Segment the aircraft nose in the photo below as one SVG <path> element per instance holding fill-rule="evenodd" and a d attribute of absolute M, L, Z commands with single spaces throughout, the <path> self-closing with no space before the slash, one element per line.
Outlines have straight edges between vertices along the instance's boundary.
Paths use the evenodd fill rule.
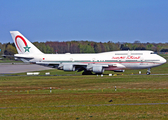
<path fill-rule="evenodd" d="M 161 61 L 163 64 L 167 62 L 168 61 L 164 58 L 162 58 Z"/>

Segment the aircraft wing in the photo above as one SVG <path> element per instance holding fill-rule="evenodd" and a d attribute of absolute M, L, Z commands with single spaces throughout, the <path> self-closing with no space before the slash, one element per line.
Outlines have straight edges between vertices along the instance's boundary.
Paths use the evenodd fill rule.
<path fill-rule="evenodd" d="M 69 63 L 55 62 L 36 62 L 36 64 L 40 65 L 47 66 L 60 69 L 64 66 L 70 66 L 71 65 L 77 67 L 78 66 L 82 66 L 80 67 L 85 66 L 89 65 L 86 63 L 87 64 L 83 63 L 77 63 L 73 62 Z"/>
<path fill-rule="evenodd" d="M 60 62 L 36 62 L 36 64 L 50 67 L 61 69 L 65 71 L 77 71 L 75 70 L 79 71 L 77 72 L 85 70 L 90 71 L 92 71 L 96 73 L 100 73 L 103 72 L 104 69 L 115 70 L 119 70 L 124 68 L 126 67 L 121 64 L 117 63 L 101 63 L 103 64 L 97 63 L 86 63 L 72 62 L 68 63 L 70 62 L 62 62 L 64 63 Z"/>

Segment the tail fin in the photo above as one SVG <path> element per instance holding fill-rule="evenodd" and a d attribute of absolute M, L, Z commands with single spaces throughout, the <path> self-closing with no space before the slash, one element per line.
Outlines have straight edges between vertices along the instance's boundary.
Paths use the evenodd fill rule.
<path fill-rule="evenodd" d="M 36 47 L 27 39 L 18 31 L 10 31 L 12 37 L 15 44 L 17 50 L 19 54 L 44 54 Z"/>

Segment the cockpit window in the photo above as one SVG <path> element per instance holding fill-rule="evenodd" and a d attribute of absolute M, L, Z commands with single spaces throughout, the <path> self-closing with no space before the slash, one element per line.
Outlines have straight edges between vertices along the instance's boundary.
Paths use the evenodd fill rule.
<path fill-rule="evenodd" d="M 153 52 L 149 53 L 152 54 L 156 54 Z"/>

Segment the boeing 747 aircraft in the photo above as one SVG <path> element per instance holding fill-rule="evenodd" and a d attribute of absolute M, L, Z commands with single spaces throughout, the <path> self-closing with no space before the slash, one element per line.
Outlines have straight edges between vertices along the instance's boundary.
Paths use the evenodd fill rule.
<path fill-rule="evenodd" d="M 132 51 L 115 51 L 99 53 L 85 54 L 72 54 L 68 53 L 64 54 L 44 54 L 19 32 L 17 31 L 10 31 L 12 37 L 14 41 L 18 54 L 15 54 L 14 57 L 21 60 L 25 62 L 36 63 L 34 64 L 42 65 L 55 68 L 66 71 L 84 71 L 83 75 L 87 74 L 91 74 L 93 72 L 97 74 L 102 74 L 105 70 L 114 71 L 119 71 L 117 72 L 123 71 L 126 69 L 148 69 L 147 72 L 148 76 L 151 73 L 150 70 L 152 67 L 156 67 L 166 63 L 166 60 L 162 57 L 156 54 L 155 55 L 153 51 L 144 50 Z"/>

